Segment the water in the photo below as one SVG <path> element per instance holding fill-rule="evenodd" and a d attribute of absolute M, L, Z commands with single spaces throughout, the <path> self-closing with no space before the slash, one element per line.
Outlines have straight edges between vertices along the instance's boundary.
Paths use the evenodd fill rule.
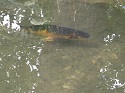
<path fill-rule="evenodd" d="M 79 1 L 68 1 L 66 0 L 62 1 L 56 0 L 48 2 L 49 1 L 43 0 L 34 2 L 34 1 L 3 0 L 4 1 L 0 1 L 1 6 L 0 19 L 0 25 L 1 23 L 0 32 L 0 86 L 1 84 L 0 91 L 2 93 L 125 93 L 125 87 L 124 64 L 125 44 L 124 39 L 125 35 L 124 28 L 125 30 L 124 23 L 124 11 L 120 8 L 112 7 L 114 6 L 107 3 L 92 3 L 92 4 L 78 0 Z M 44 23 L 48 23 L 77 29 L 82 30 L 90 34 L 90 38 L 80 41 L 61 41 L 47 42 L 42 40 L 40 36 L 28 34 L 20 30 L 20 25 L 26 26 L 33 24 L 42 24 Z"/>

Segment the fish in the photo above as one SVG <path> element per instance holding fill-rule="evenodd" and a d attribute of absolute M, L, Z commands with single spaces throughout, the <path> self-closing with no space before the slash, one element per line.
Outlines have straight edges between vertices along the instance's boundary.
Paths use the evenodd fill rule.
<path fill-rule="evenodd" d="M 53 25 L 48 24 L 44 24 L 42 25 L 38 25 L 24 26 L 20 26 L 21 28 L 22 29 L 28 32 L 28 33 L 32 33 L 43 37 L 47 37 L 44 39 L 47 41 L 52 41 L 60 39 L 73 40 L 79 40 L 84 38 L 88 38 L 91 36 L 89 34 L 83 31 L 77 30 L 72 28 L 64 27 Z"/>

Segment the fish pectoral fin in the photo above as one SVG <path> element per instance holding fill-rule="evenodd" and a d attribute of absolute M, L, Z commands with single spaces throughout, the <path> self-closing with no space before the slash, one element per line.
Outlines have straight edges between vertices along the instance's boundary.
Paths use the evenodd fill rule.
<path fill-rule="evenodd" d="M 43 40 L 47 41 L 54 41 L 54 38 L 52 37 L 48 37 Z"/>
<path fill-rule="evenodd" d="M 74 39 L 78 38 L 78 36 L 75 32 L 69 35 L 68 36 L 69 39 Z"/>

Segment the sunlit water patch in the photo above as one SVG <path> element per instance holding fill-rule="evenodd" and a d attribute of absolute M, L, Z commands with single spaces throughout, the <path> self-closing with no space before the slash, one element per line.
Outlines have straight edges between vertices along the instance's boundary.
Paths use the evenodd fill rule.
<path fill-rule="evenodd" d="M 12 41 L 6 38 L 0 37 L 1 39 L 0 44 L 1 42 L 0 49 L 0 68 L 2 73 L 1 74 L 1 84 L 3 84 L 3 86 L 1 86 L 1 91 L 3 91 L 7 93 L 13 93 L 20 92 L 24 93 L 27 92 L 31 93 L 36 91 L 35 88 L 37 87 L 36 82 L 37 82 L 36 79 L 40 77 L 39 67 L 40 65 L 39 58 L 42 52 L 43 44 L 39 43 L 37 45 L 33 43 L 32 44 L 27 42 L 21 41 L 22 40 L 18 41 L 19 40 Z"/>
<path fill-rule="evenodd" d="M 24 24 L 28 25 L 30 24 L 41 25 L 45 23 L 45 22 L 49 22 L 44 15 L 43 12 L 42 8 L 40 7 L 39 6 L 36 2 L 37 1 L 28 1 L 24 3 L 26 4 L 23 4 L 11 1 L 8 1 L 6 4 L 5 2 L 5 6 L 8 2 L 10 3 L 10 6 L 6 6 L 6 7 L 1 6 L 0 13 L 0 25 L 5 27 L 8 29 L 6 29 L 8 32 L 9 33 L 15 32 L 20 30 L 20 25 L 23 25 L 21 24 L 26 25 Z M 14 31 L 10 31 L 10 29 L 12 30 Z M 4 6 L 4 1 L 3 4 Z M 13 7 L 16 6 L 18 7 Z"/>
<path fill-rule="evenodd" d="M 104 85 L 102 89 L 107 88 L 105 89 L 112 90 L 118 91 L 116 90 L 118 89 L 122 89 L 123 92 L 125 92 L 125 82 L 123 78 L 124 78 L 124 74 L 123 76 L 124 72 L 124 65 L 123 65 L 119 63 L 115 63 L 116 62 L 112 63 L 109 62 L 109 64 L 107 63 L 108 64 L 104 67 L 100 69 L 100 74 L 101 72 L 100 78 L 103 80 L 99 83 L 102 85 Z M 119 68 L 115 67 L 116 65 L 117 64 L 118 67 L 119 65 Z"/>
<path fill-rule="evenodd" d="M 124 72 L 125 74 L 124 69 L 125 69 L 124 66 L 124 59 L 121 57 L 123 56 L 122 52 L 122 48 L 119 48 L 124 44 L 121 42 L 116 42 L 119 41 L 121 39 L 120 35 L 114 34 L 110 34 L 112 35 L 107 35 L 104 39 L 105 44 L 104 45 L 105 49 L 101 50 L 103 51 L 100 56 L 102 57 L 96 59 L 97 61 L 104 62 L 100 64 L 100 73 L 99 77 L 100 79 L 100 83 L 97 87 L 103 91 L 106 89 L 110 91 L 115 91 L 117 93 L 125 92 L 125 81 Z"/>

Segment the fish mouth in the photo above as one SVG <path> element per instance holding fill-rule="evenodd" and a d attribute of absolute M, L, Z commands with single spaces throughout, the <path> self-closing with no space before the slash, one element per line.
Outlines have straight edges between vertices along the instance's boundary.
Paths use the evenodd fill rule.
<path fill-rule="evenodd" d="M 75 39 L 79 39 L 88 38 L 91 36 L 89 34 L 83 31 L 77 30 L 72 28 L 62 27 L 54 25 L 43 24 L 45 25 L 40 25 L 26 26 L 21 26 L 21 29 L 23 29 L 27 31 L 28 32 L 42 36 L 44 36 L 48 38 L 49 37 L 56 39 L 57 38 L 72 39 L 70 40 Z"/>

